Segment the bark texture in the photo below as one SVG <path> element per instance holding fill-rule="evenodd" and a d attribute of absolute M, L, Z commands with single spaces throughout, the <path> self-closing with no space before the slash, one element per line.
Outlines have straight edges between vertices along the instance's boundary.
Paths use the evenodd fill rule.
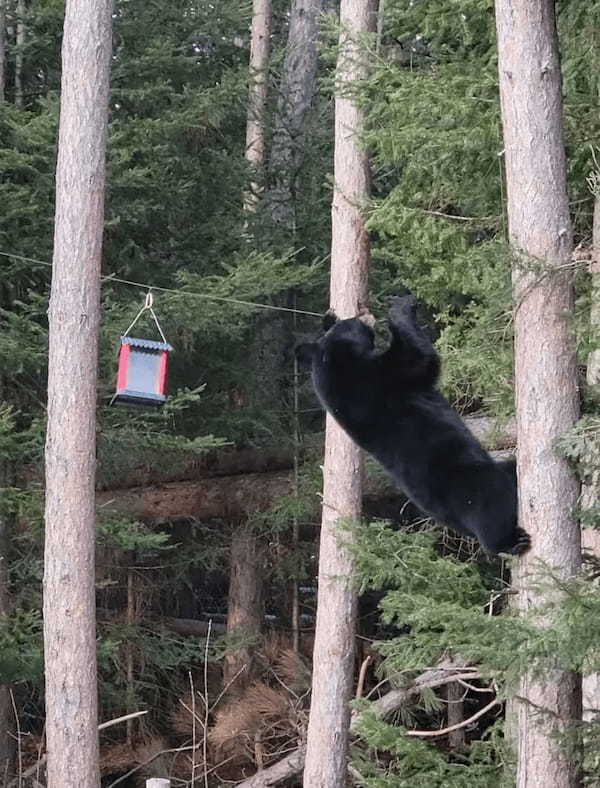
<path fill-rule="evenodd" d="M 590 272 L 592 289 L 591 294 L 590 329 L 591 335 L 600 341 L 600 175 L 596 173 L 593 225 L 592 254 L 590 265 Z M 594 508 L 600 499 L 600 435 L 591 433 L 586 442 L 586 463 L 588 467 L 582 488 L 581 505 L 582 510 Z M 595 718 L 600 708 L 600 673 L 595 672 L 582 677 L 582 687 L 583 720 L 590 721 Z M 600 348 L 590 351 L 587 361 L 587 384 L 592 389 L 600 389 Z M 597 529 L 588 527 L 582 530 L 582 547 L 600 559 L 600 533 Z"/>
<path fill-rule="evenodd" d="M 457 682 L 453 682 L 447 685 L 446 693 L 447 713 L 447 727 L 461 726 L 465 719 L 463 698 L 465 694 L 465 690 L 463 686 Z M 466 732 L 464 727 L 456 727 L 456 729 L 450 731 L 448 735 L 448 745 L 450 750 L 460 752 L 465 750 L 466 746 Z"/>
<path fill-rule="evenodd" d="M 314 97 L 317 66 L 317 53 L 319 17 L 322 9 L 322 0 L 292 0 L 290 14 L 288 37 L 279 94 L 270 162 L 272 182 L 269 192 L 270 211 L 273 222 L 280 225 L 292 234 L 295 229 L 295 183 L 304 157 L 305 147 L 305 122 Z"/>
<path fill-rule="evenodd" d="M 7 54 L 6 41 L 6 0 L 0 0 L 0 104 L 4 103 L 5 99 L 6 83 L 6 58 Z"/>
<path fill-rule="evenodd" d="M 49 788 L 92 788 L 99 785 L 97 720 L 94 558 L 95 522 L 95 424 L 101 252 L 102 244 L 106 136 L 111 46 L 112 0 L 67 0 L 62 51 L 62 78 L 52 287 L 49 312 L 48 422 L 46 444 L 46 529 L 44 587 L 44 638 L 45 652 L 47 767 Z"/>
<path fill-rule="evenodd" d="M 265 157 L 265 115 L 268 87 L 268 72 L 271 20 L 272 13 L 271 0 L 254 0 L 253 5 L 249 70 L 250 81 L 246 135 L 246 159 L 258 174 L 263 168 Z M 244 197 L 244 206 L 246 210 L 255 210 L 260 186 L 255 181 Z"/>
<path fill-rule="evenodd" d="M 230 693 L 239 691 L 247 684 L 250 677 L 253 647 L 262 630 L 263 616 L 262 601 L 263 569 L 259 542 L 249 523 L 241 523 L 233 527 L 230 558 L 230 581 L 228 599 L 227 634 L 243 638 L 243 644 L 238 650 L 227 652 L 224 661 L 223 674 L 224 686 L 231 685 Z"/>
<path fill-rule="evenodd" d="M 269 174 L 269 186 L 265 199 L 266 212 L 271 222 L 270 240 L 279 248 L 295 246 L 296 218 L 296 182 L 304 159 L 306 118 L 314 97 L 317 65 L 317 34 L 321 0 L 292 0 L 289 21 L 289 27 L 270 153 Z M 290 320 L 281 314 L 263 314 L 257 321 L 251 353 L 256 382 L 253 395 L 264 411 L 275 413 L 282 410 L 282 403 L 288 403 L 290 394 L 290 358 L 294 342 Z M 282 302 L 291 307 L 293 303 L 292 293 L 281 293 Z"/>
<path fill-rule="evenodd" d="M 593 224 L 592 257 L 590 263 L 591 289 L 590 333 L 596 344 L 600 343 L 600 174 L 596 172 Z M 590 434 L 587 440 L 585 461 L 586 467 L 586 477 L 583 484 L 581 506 L 583 510 L 594 508 L 600 498 L 600 434 Z M 600 350 L 597 346 L 589 354 L 587 361 L 586 382 L 591 391 L 595 393 L 600 392 Z"/>
<path fill-rule="evenodd" d="M 157 486 L 103 492 L 98 494 L 98 507 L 100 512 L 120 512 L 150 522 L 163 522 L 170 519 L 193 517 L 200 519 L 223 518 L 230 521 L 247 517 L 254 512 L 266 511 L 278 497 L 292 494 L 293 482 L 291 473 L 270 473 L 238 475 L 182 482 L 174 482 Z"/>
<path fill-rule="evenodd" d="M 600 343 L 600 173 L 596 174 L 593 226 L 592 257 L 590 264 L 590 271 L 592 288 L 590 321 L 592 336 L 596 338 L 596 342 Z M 587 362 L 587 383 L 591 386 L 600 386 L 600 348 L 596 347 L 589 355 Z"/>
<path fill-rule="evenodd" d="M 0 782 L 12 775 L 15 746 L 15 722 L 10 693 L 11 688 L 9 684 L 0 681 Z M 10 613 L 10 599 L 8 591 L 8 576 L 9 558 L 8 552 L 9 542 L 9 534 L 12 523 L 12 517 L 0 508 L 0 619 Z M 0 495 L 3 487 L 8 487 L 11 483 L 11 475 L 8 469 L 8 464 L 0 462 Z"/>
<path fill-rule="evenodd" d="M 304 784 L 313 788 L 334 788 L 346 785 L 350 713 L 349 704 L 352 688 L 354 661 L 354 634 L 357 600 L 353 577 L 353 560 L 347 543 L 352 537 L 339 526 L 359 519 L 361 514 L 363 464 L 362 453 L 336 422 L 328 415 L 326 423 L 326 433 L 316 628 L 314 649 L 311 705 L 308 729 Z M 349 92 L 350 86 L 366 74 L 366 59 L 358 41 L 374 24 L 373 3 L 368 0 L 342 0 L 340 12 L 340 50 L 336 73 L 334 176 L 334 191 L 332 212 L 331 306 L 340 318 L 353 316 L 366 306 L 370 248 L 362 208 L 369 194 L 369 172 L 367 155 L 358 138 L 364 124 L 362 113 Z"/>
<path fill-rule="evenodd" d="M 25 0 L 17 0 L 16 39 L 14 85 L 15 91 L 14 95 L 15 105 L 18 107 L 23 107 L 23 75 L 24 55 L 25 33 Z"/>
<path fill-rule="evenodd" d="M 510 243 L 513 249 L 513 288 L 515 307 L 515 351 L 520 525 L 531 534 L 533 549 L 521 559 L 516 578 L 520 606 L 524 611 L 547 599 L 530 582 L 541 560 L 554 568 L 557 575 L 565 578 L 577 572 L 580 565 L 580 533 L 574 514 L 579 487 L 566 461 L 555 452 L 556 440 L 570 430 L 578 417 L 574 336 L 571 323 L 573 302 L 570 268 L 572 239 L 566 184 L 566 162 L 563 142 L 561 80 L 554 0 L 531 0 L 528 4 L 509 0 L 496 0 L 500 88 L 504 136 Z M 517 784 L 520 788 L 573 788 L 581 780 L 576 765 L 567 759 L 555 735 L 580 717 L 580 686 L 576 676 L 551 670 L 543 683 L 525 677 L 520 691 Z"/>

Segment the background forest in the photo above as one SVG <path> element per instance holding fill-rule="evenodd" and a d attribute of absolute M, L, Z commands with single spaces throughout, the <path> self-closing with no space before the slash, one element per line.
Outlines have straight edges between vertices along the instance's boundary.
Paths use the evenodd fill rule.
<path fill-rule="evenodd" d="M 317 332 L 328 302 L 333 156 L 333 100 L 337 31 L 336 2 L 323 2 L 315 57 L 296 58 L 300 41 L 290 20 L 304 8 L 300 0 L 273 0 L 263 167 L 246 159 L 251 2 L 115 0 L 103 269 L 98 444 L 97 610 L 101 722 L 143 709 L 148 714 L 106 729 L 101 736 L 102 785 L 140 785 L 147 776 L 170 776 L 174 785 L 223 785 L 245 780 L 301 745 L 307 725 L 315 609 L 323 418 L 307 377 L 295 368 L 293 347 Z M 371 237 L 370 308 L 383 318 L 389 296 L 412 290 L 442 357 L 444 393 L 494 452 L 515 449 L 511 289 L 493 3 L 486 0 L 380 0 L 380 29 L 364 40 L 370 63 L 370 79 L 355 88 L 368 123 L 363 140 L 371 159 L 372 199 L 365 207 Z M 593 555 L 584 575 L 570 583 L 562 603 L 548 607 L 553 626 L 541 630 L 508 610 L 508 567 L 471 543 L 422 520 L 374 465 L 368 464 L 363 523 L 356 532 L 360 589 L 352 775 L 357 785 L 468 788 L 514 784 L 504 701 L 527 666 L 543 672 L 556 667 L 599 675 L 600 599 Z M 18 773 L 34 780 L 44 733 L 42 618 L 43 476 L 49 286 L 51 269 L 63 3 L 58 0 L 0 0 L 0 377 L 0 727 L 0 784 L 13 785 Z M 598 382 L 588 375 L 598 351 L 598 274 L 590 274 L 594 209 L 598 191 L 600 2 L 558 2 L 570 195 L 576 247 L 573 257 L 583 418 L 561 446 L 587 484 L 598 482 L 598 456 L 590 458 L 588 437 L 598 433 Z M 118 342 L 151 290 L 162 329 L 172 346 L 169 401 L 161 410 L 112 406 Z M 594 720 L 600 697 L 588 691 L 583 722 L 564 746 L 583 742 L 586 785 L 600 785 L 600 730 Z M 600 525 L 597 491 L 592 486 L 580 514 L 589 530 Z M 135 331 L 156 339 L 155 326 L 144 314 Z M 435 737 L 406 736 L 406 730 L 446 730 Z M 377 705 L 394 698 L 384 721 Z"/>

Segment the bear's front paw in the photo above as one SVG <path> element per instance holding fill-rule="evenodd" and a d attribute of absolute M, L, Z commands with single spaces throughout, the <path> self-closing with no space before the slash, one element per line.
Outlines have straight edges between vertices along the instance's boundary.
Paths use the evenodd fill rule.
<path fill-rule="evenodd" d="M 337 322 L 338 322 L 338 318 L 333 310 L 329 309 L 323 317 L 322 324 L 323 331 L 326 332 Z"/>
<path fill-rule="evenodd" d="M 417 300 L 412 294 L 390 297 L 390 303 L 389 316 L 392 322 L 404 322 L 408 321 L 413 322 L 416 314 Z"/>

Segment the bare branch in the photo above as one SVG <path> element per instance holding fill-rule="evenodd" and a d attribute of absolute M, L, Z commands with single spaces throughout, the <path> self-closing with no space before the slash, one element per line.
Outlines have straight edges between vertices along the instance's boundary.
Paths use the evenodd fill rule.
<path fill-rule="evenodd" d="M 444 658 L 437 667 L 426 671 L 416 678 L 411 687 L 391 691 L 381 698 L 371 703 L 369 707 L 369 713 L 373 713 L 379 717 L 385 717 L 397 710 L 409 699 L 419 694 L 423 689 L 436 687 L 463 679 L 472 679 L 480 677 L 477 670 L 463 664 L 458 664 L 451 658 Z M 302 772 L 304 766 L 305 746 L 303 745 L 283 759 L 264 770 L 259 771 L 253 776 L 238 784 L 236 788 L 270 788 Z M 351 732 L 355 732 L 363 714 L 359 713 L 353 717 L 350 727 Z"/>
<path fill-rule="evenodd" d="M 419 737 L 423 738 L 428 737 L 437 737 L 445 735 L 453 731 L 463 728 L 467 726 L 482 716 L 495 706 L 500 705 L 501 701 L 495 697 L 494 700 L 481 709 L 469 718 L 457 724 L 442 729 L 431 731 L 424 731 L 416 730 L 406 731 L 406 736 Z"/>

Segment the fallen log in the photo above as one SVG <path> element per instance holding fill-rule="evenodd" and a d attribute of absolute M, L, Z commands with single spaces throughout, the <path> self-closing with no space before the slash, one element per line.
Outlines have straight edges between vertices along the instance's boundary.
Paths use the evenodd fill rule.
<path fill-rule="evenodd" d="M 133 487 L 154 486 L 171 482 L 196 481 L 203 478 L 280 472 L 294 468 L 294 448 L 290 440 L 289 445 L 268 446 L 259 448 L 244 448 L 228 447 L 210 450 L 200 454 L 175 450 L 166 453 L 162 452 L 153 459 L 147 456 L 137 465 L 130 465 L 126 468 L 116 468 L 101 460 L 105 453 L 114 461 L 110 452 L 100 452 L 96 486 L 98 490 L 115 490 Z M 477 438 L 489 449 L 505 449 L 516 446 L 516 428 L 514 419 L 501 426 L 495 419 L 485 416 L 469 416 L 464 419 L 466 425 Z M 301 461 L 322 451 L 324 435 L 317 433 L 304 436 L 299 452 Z"/>
<path fill-rule="evenodd" d="M 164 451 L 154 457 L 145 455 L 144 460 L 126 467 L 112 467 L 110 463 L 99 460 L 96 483 L 97 490 L 148 486 L 177 481 L 194 481 L 201 478 L 283 471 L 293 467 L 294 449 L 290 440 L 289 445 L 267 446 L 259 448 L 250 447 L 242 448 L 231 446 L 210 450 L 200 453 L 193 453 L 179 449 Z M 323 434 L 307 435 L 300 450 L 300 459 L 303 460 L 320 450 L 323 440 Z"/>
<path fill-rule="evenodd" d="M 209 634 L 224 634 L 226 631 L 226 625 L 221 622 L 208 621 L 184 618 L 164 617 L 160 622 L 165 628 L 177 634 L 186 636 L 203 637 Z"/>
<path fill-rule="evenodd" d="M 250 474 L 218 477 L 200 478 L 195 481 L 170 482 L 166 484 L 97 492 L 96 498 L 97 508 L 100 514 L 123 516 L 153 524 L 173 520 L 191 518 L 200 520 L 221 519 L 235 522 L 252 514 L 269 511 L 276 502 L 293 493 L 293 471 Z M 367 464 L 367 476 L 363 490 L 365 514 L 372 517 L 389 518 L 396 516 L 406 499 L 382 470 L 372 465 Z M 314 500 L 315 514 L 322 503 L 316 494 Z M 506 457 L 507 453 L 491 452 L 497 458 Z"/>
<path fill-rule="evenodd" d="M 172 482 L 161 485 L 103 491 L 97 494 L 97 508 L 100 513 L 117 514 L 151 523 L 163 522 L 167 520 L 190 518 L 204 520 L 220 518 L 235 521 L 250 514 L 268 510 L 274 501 L 292 493 L 292 473 L 288 472 L 237 475 L 229 477 L 201 478 L 195 481 Z"/>

